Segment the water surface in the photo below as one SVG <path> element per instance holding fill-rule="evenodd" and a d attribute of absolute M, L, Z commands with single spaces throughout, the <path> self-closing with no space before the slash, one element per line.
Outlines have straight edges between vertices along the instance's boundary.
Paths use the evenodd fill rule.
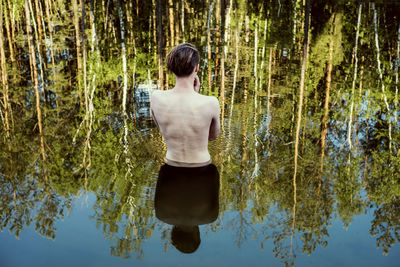
<path fill-rule="evenodd" d="M 301 1 L 280 1 L 259 2 L 221 1 L 154 1 L 123 3 L 119 14 L 119 4 L 109 1 L 86 2 L 86 73 L 77 67 L 78 56 L 73 20 L 65 16 L 63 24 L 56 17 L 66 15 L 60 11 L 73 9 L 61 1 L 55 4 L 61 10 L 50 18 L 59 25 L 52 30 L 54 46 L 42 44 L 41 63 L 36 59 L 38 76 L 35 80 L 23 28 L 16 28 L 17 61 L 7 60 L 8 92 L 3 89 L 2 110 L 0 162 L 0 261 L 2 266 L 247 266 L 273 266 L 286 265 L 309 266 L 397 266 L 400 259 L 399 233 L 400 225 L 400 124 L 398 118 L 399 17 L 400 5 L 395 3 L 374 3 L 310 1 L 311 27 L 302 101 L 300 94 L 306 8 Z M 208 145 L 218 173 L 218 186 L 212 178 L 202 183 L 177 184 L 182 192 L 193 192 L 193 184 L 205 192 L 180 206 L 176 192 L 162 202 L 167 204 L 161 212 L 155 202 L 159 172 L 164 163 L 166 148 L 160 133 L 150 116 L 147 88 L 171 89 L 174 77 L 159 66 L 159 55 L 163 58 L 172 45 L 184 41 L 194 42 L 201 54 L 201 94 L 217 96 L 221 104 L 221 131 L 218 139 Z M 192 225 L 192 239 L 183 237 L 191 253 L 182 253 L 171 236 L 175 224 Z M 125 73 L 122 60 L 123 42 L 126 46 L 127 68 Z M 126 97 L 124 92 L 124 75 L 127 74 Z M 5 45 L 6 56 L 11 56 L 11 49 Z M 108 7 L 109 13 L 107 23 L 103 20 Z M 160 12 L 163 27 L 158 29 Z M 52 63 L 51 48 L 57 57 Z M 301 103 L 301 122 L 297 123 Z"/>

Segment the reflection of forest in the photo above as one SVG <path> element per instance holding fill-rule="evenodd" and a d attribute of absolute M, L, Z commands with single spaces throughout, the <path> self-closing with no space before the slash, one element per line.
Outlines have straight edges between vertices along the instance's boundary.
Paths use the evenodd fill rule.
<path fill-rule="evenodd" d="M 71 201 L 89 190 L 97 195 L 94 218 L 107 239 L 111 239 L 113 255 L 129 257 L 133 250 L 142 257 L 142 242 L 151 236 L 155 228 L 165 228 L 154 218 L 152 202 L 157 172 L 162 163 L 165 150 L 160 134 L 148 118 L 142 121 L 136 108 L 134 87 L 139 84 L 157 84 L 162 90 L 173 87 L 173 77 L 166 72 L 163 60 L 167 51 L 177 43 L 188 41 L 197 45 L 202 57 L 200 75 L 202 83 L 201 93 L 217 96 L 221 103 L 223 129 L 218 140 L 210 145 L 214 164 L 218 167 L 221 178 L 220 213 L 231 212 L 237 215 L 230 224 L 238 234 L 237 245 L 243 244 L 248 236 L 256 234 L 261 242 L 273 241 L 276 255 L 288 263 L 292 262 L 295 251 L 292 245 L 293 237 L 301 240 L 302 251 L 310 254 L 318 247 L 328 245 L 328 228 L 334 216 L 341 218 L 344 226 L 350 227 L 354 217 L 370 210 L 374 212 L 370 233 L 384 253 L 389 253 L 392 245 L 399 241 L 400 198 L 400 166 L 399 83 L 400 5 L 327 1 L 313 1 L 307 10 L 308 0 L 255 1 L 231 0 L 191 1 L 173 0 L 131 1 L 78 1 L 20 0 L 2 0 L 0 8 L 1 91 L 0 216 L 1 229 L 9 229 L 18 237 L 24 227 L 35 222 L 35 229 L 43 236 L 54 239 L 56 235 L 55 222 L 71 209 Z M 260 232 L 253 229 L 254 224 L 266 225 Z M 218 230 L 219 220 L 211 226 Z"/>

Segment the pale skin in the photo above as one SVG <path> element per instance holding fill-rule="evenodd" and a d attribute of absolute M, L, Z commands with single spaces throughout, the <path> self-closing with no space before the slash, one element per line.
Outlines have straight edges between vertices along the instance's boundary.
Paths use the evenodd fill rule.
<path fill-rule="evenodd" d="M 176 84 L 173 89 L 165 91 L 155 91 L 151 97 L 151 110 L 153 117 L 163 136 L 167 147 L 166 159 L 179 162 L 188 163 L 204 163 L 210 161 L 211 158 L 208 149 L 208 142 L 216 139 L 220 129 L 220 123 L 219 116 L 220 110 L 218 100 L 214 97 L 199 94 L 200 84 L 197 74 L 199 67 L 198 64 L 189 76 L 183 77 L 176 77 Z"/>

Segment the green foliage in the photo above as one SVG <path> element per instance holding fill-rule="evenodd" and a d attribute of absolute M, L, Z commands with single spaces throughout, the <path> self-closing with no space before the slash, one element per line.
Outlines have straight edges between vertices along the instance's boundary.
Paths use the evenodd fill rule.
<path fill-rule="evenodd" d="M 386 253 L 399 239 L 399 156 L 388 150 L 390 114 L 386 110 L 378 74 L 371 17 L 366 10 L 362 16 L 358 57 L 359 68 L 356 89 L 353 130 L 354 147 L 350 149 L 344 143 L 350 114 L 351 88 L 354 66 L 352 55 L 354 47 L 358 4 L 350 2 L 334 5 L 332 1 L 322 2 L 313 1 L 310 34 L 311 38 L 307 74 L 307 89 L 303 107 L 299 163 L 295 189 L 293 181 L 294 168 L 293 153 L 304 30 L 300 28 L 304 22 L 302 1 L 282 1 L 282 8 L 278 2 L 234 1 L 225 62 L 225 73 L 221 74 L 222 35 L 217 36 L 215 11 L 211 19 L 212 60 L 200 68 L 201 83 L 207 94 L 218 97 L 225 93 L 225 109 L 223 130 L 218 140 L 210 144 L 211 155 L 220 172 L 221 181 L 220 204 L 221 221 L 210 226 L 211 232 L 226 228 L 240 234 L 235 241 L 240 246 L 250 237 L 272 240 L 274 254 L 287 264 L 294 264 L 294 254 L 289 245 L 292 237 L 298 244 L 298 252 L 309 254 L 328 245 L 332 218 L 338 215 L 347 229 L 355 217 L 372 209 L 374 213 L 370 234 L 377 236 L 377 244 Z M 144 257 L 143 243 L 152 236 L 160 224 L 153 215 L 153 195 L 158 169 L 162 164 L 166 149 L 159 131 L 154 128 L 150 118 L 131 113 L 126 119 L 121 110 L 123 79 L 120 28 L 116 5 L 111 0 L 107 18 L 103 17 L 102 1 L 95 2 L 94 11 L 99 47 L 91 45 L 92 25 L 87 11 L 85 24 L 86 66 L 88 91 L 94 90 L 93 109 L 87 122 L 83 85 L 83 71 L 78 72 L 75 30 L 72 19 L 73 12 L 68 1 L 56 0 L 51 18 L 56 74 L 52 69 L 48 42 L 43 46 L 45 62 L 44 75 L 39 80 L 50 95 L 40 94 L 46 160 L 41 159 L 38 122 L 24 23 L 24 1 L 13 1 L 17 25 L 14 43 L 18 52 L 18 64 L 7 61 L 10 100 L 12 109 L 11 137 L 7 140 L 5 127 L 0 127 L 0 230 L 8 229 L 18 238 L 24 228 L 34 223 L 35 230 L 44 237 L 56 239 L 56 224 L 71 208 L 71 202 L 85 193 L 96 195 L 92 218 L 110 244 L 112 255 L 127 258 L 131 256 Z M 134 106 L 133 89 L 135 85 L 158 80 L 158 45 L 162 47 L 165 56 L 171 36 L 168 17 L 162 17 L 162 44 L 154 43 L 153 10 L 152 1 L 139 2 L 139 17 L 135 12 L 136 2 L 123 3 L 123 17 L 126 29 L 129 105 Z M 384 7 L 379 7 L 380 20 L 379 29 L 385 93 L 391 106 L 396 95 L 394 74 L 390 67 L 397 36 L 395 15 Z M 176 30 L 177 42 L 183 41 L 182 36 L 196 44 L 202 56 L 207 55 L 206 22 L 209 3 L 198 1 L 185 1 L 185 34 Z M 321 118 L 325 111 L 323 106 L 326 89 L 327 67 L 331 63 L 333 67 L 330 100 L 328 107 L 326 146 L 321 148 Z M 230 115 L 235 64 L 235 32 L 240 22 L 239 62 L 233 111 Z M 398 127 L 392 124 L 392 146 L 398 150 L 400 133 Z M 254 77 L 255 27 L 258 27 L 257 77 Z M 329 63 L 329 45 L 333 41 L 333 59 Z M 181 16 L 177 14 L 174 27 L 179 30 Z M 221 91 L 221 75 L 225 75 L 225 92 Z M 274 49 L 269 74 L 269 49 Z M 255 78 L 260 82 L 255 100 Z M 244 22 L 245 14 L 250 18 L 249 29 Z M 209 69 L 211 74 L 211 88 L 207 88 Z M 266 41 L 263 32 L 265 19 L 267 23 Z M 170 88 L 173 84 L 173 76 L 168 73 Z M 268 86 L 272 97 L 266 99 Z M 292 213 L 296 197 L 296 214 Z M 163 240 L 169 239 L 165 230 Z"/>

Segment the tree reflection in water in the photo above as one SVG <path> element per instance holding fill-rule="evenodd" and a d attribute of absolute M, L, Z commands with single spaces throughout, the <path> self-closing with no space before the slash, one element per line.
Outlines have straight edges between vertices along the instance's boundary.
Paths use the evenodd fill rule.
<path fill-rule="evenodd" d="M 221 102 L 223 121 L 221 135 L 209 148 L 220 175 L 219 219 L 203 228 L 216 232 L 231 231 L 236 239 L 227 241 L 245 247 L 253 236 L 262 248 L 267 242 L 273 245 L 273 253 L 285 263 L 292 264 L 299 253 L 312 254 L 319 248 L 327 247 L 333 234 L 329 228 L 337 218 L 350 231 L 355 220 L 372 213 L 370 232 L 385 255 L 399 242 L 400 152 L 399 87 L 400 7 L 399 3 L 336 1 L 311 0 L 309 49 L 304 51 L 306 1 L 184 1 L 172 0 L 142 1 L 82 1 L 79 9 L 76 1 L 21 1 L 3 1 L 1 5 L 0 56 L 1 61 L 0 150 L 0 230 L 9 230 L 18 238 L 24 228 L 33 224 L 42 236 L 57 240 L 56 223 L 73 209 L 72 201 L 91 193 L 96 196 L 91 217 L 111 245 L 111 254 L 115 256 L 145 258 L 143 243 L 159 231 L 166 246 L 170 243 L 170 228 L 155 218 L 154 203 L 158 172 L 166 150 L 163 140 L 148 114 L 148 102 L 138 98 L 143 88 L 169 88 L 173 83 L 162 62 L 166 50 L 184 40 L 195 44 L 201 53 L 203 67 L 199 72 L 202 85 L 201 93 L 217 96 Z M 299 108 L 303 52 L 307 52 L 304 85 L 303 107 Z M 296 145 L 298 152 L 295 188 L 293 182 Z"/>

